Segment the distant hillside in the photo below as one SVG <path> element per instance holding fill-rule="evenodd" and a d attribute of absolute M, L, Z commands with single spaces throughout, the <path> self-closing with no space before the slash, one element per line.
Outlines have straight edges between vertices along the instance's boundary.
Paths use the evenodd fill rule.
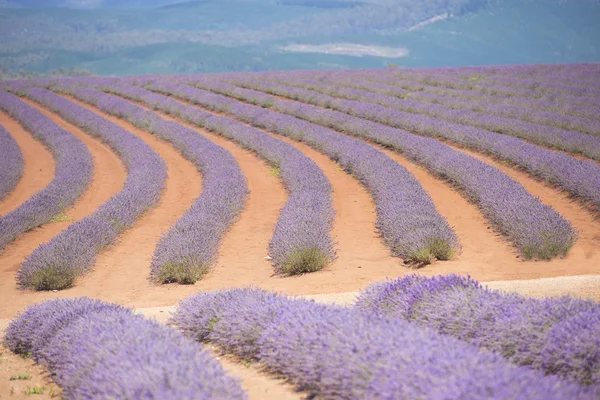
<path fill-rule="evenodd" d="M 427 66 L 600 61 L 600 25 L 596 20 L 600 12 L 600 2 L 596 0 L 429 0 L 417 2 L 412 0 L 206 0 L 186 2 L 159 0 L 148 1 L 86 0 L 12 1 L 31 8 L 0 8 L 0 69 L 40 73 L 63 68 L 86 69 L 100 74 L 181 73 L 309 68 L 378 68 L 390 63 L 405 66 Z M 42 3 L 47 6 L 92 7 L 96 9 L 45 8 L 35 7 Z"/>

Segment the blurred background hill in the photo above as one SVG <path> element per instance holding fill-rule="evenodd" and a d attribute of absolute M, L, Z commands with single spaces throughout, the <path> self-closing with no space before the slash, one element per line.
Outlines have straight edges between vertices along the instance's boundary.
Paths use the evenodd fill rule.
<path fill-rule="evenodd" d="M 303 69 L 379 68 L 389 64 L 415 67 L 539 63 L 600 62 L 600 0 L 257 0 L 207 0 L 184 2 L 172 0 L 0 0 L 0 74 L 2 78 L 42 74 L 83 75 L 87 74 L 120 75 L 155 73 L 187 73 Z"/>

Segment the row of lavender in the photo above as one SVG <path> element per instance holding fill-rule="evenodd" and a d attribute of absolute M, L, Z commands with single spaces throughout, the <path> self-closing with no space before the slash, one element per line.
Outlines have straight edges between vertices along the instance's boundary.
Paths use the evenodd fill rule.
<path fill-rule="evenodd" d="M 275 83 L 269 80 L 264 76 L 236 75 L 220 77 L 237 85 L 329 108 L 360 118 L 407 130 L 418 135 L 441 138 L 465 147 L 495 156 L 520 168 L 536 177 L 559 187 L 595 208 L 600 210 L 600 165 L 590 160 L 580 160 L 566 154 L 541 148 L 517 138 L 487 131 L 478 128 L 455 124 L 423 115 L 406 113 L 372 104 L 366 104 L 356 101 L 340 99 L 308 90 Z"/>
<path fill-rule="evenodd" d="M 294 299 L 256 289 L 245 288 L 198 294 L 182 301 L 170 323 L 187 336 L 201 342 L 213 342 L 223 351 L 248 360 L 256 360 L 273 372 L 299 387 L 313 397 L 351 399 L 528 399 L 595 399 L 600 393 L 598 386 L 585 386 L 523 366 L 516 366 L 498 354 L 480 351 L 476 346 L 396 317 L 373 312 L 365 312 L 357 307 L 345 308 Z M 579 352 L 585 345 L 570 347 L 571 342 L 552 341 L 550 352 L 581 361 L 575 367 L 583 371 L 591 365 Z M 522 320 L 503 321 L 516 324 L 515 329 L 540 320 L 521 314 Z M 567 301 L 557 300 L 555 304 L 544 304 L 562 310 L 565 317 L 573 307 L 564 307 Z M 511 336 L 500 337 L 501 345 L 511 346 Z M 566 319 L 557 321 L 550 319 L 543 321 L 551 325 L 556 322 L 564 327 Z M 589 307 L 597 314 L 599 309 L 595 303 Z M 533 338 L 532 347 L 543 341 Z"/>
<path fill-rule="evenodd" d="M 504 293 L 488 289 L 472 279 L 453 275 L 429 278 L 417 275 L 411 275 L 395 280 L 371 285 L 358 298 L 356 307 L 370 315 L 375 314 L 399 318 L 423 327 L 427 327 L 445 335 L 453 336 L 484 350 L 499 354 L 515 364 L 529 367 L 586 385 L 600 385 L 600 306 L 596 302 L 568 297 L 550 298 L 541 300 L 528 298 L 512 293 Z"/>
<path fill-rule="evenodd" d="M 600 135 L 600 121 L 597 115 L 591 114 L 587 117 L 577 116 L 580 109 L 595 110 L 599 109 L 597 103 L 588 99 L 576 99 L 575 103 L 566 99 L 557 98 L 552 101 L 548 100 L 542 101 L 529 98 L 515 97 L 506 97 L 481 93 L 474 90 L 464 89 L 458 89 L 438 84 L 426 84 L 423 79 L 414 78 L 410 80 L 410 75 L 400 80 L 391 74 L 376 76 L 366 72 L 364 74 L 358 73 L 353 75 L 358 84 L 365 84 L 379 86 L 378 88 L 398 97 L 410 94 L 411 98 L 431 102 L 438 102 L 454 108 L 458 105 L 463 105 L 468 108 L 475 108 L 485 113 L 500 115 L 510 118 L 516 118 L 528 121 L 591 134 Z M 552 105 L 559 108 L 565 107 L 562 113 L 543 109 L 543 105 Z M 440 76 L 436 71 L 431 71 L 431 77 Z M 507 80 L 504 85 L 512 84 L 513 80 Z M 468 78 L 478 80 L 481 75 Z M 572 110 L 573 104 L 580 107 Z M 387 82 L 387 85 L 376 82 Z M 516 102 L 513 106 L 509 105 L 512 102 Z"/>
<path fill-rule="evenodd" d="M 316 91 L 335 97 L 380 105 L 387 108 L 404 111 L 409 113 L 422 114 L 456 123 L 485 129 L 493 132 L 515 136 L 534 143 L 540 145 L 583 155 L 591 159 L 600 160 L 600 138 L 583 133 L 569 131 L 561 128 L 538 124 L 508 117 L 492 115 L 482 112 L 457 109 L 440 104 L 415 100 L 408 92 L 400 98 L 378 93 L 379 87 L 372 89 L 368 82 L 364 83 L 346 78 L 338 79 L 304 79 L 293 76 L 277 79 L 283 83 Z M 600 121 L 596 121 L 593 127 L 592 133 L 600 135 Z M 348 81 L 353 86 L 359 85 L 363 88 L 345 87 Z M 476 107 L 482 104 L 478 101 Z"/>
<path fill-rule="evenodd" d="M 408 98 L 424 102 L 440 104 L 452 108 L 464 109 L 528 121 L 539 124 L 596 135 L 600 134 L 599 127 L 600 119 L 598 103 L 587 99 L 554 97 L 541 99 L 528 97 L 508 96 L 486 93 L 477 90 L 461 89 L 442 84 L 434 79 L 438 75 L 437 70 L 425 71 L 426 78 L 411 77 L 408 72 L 382 71 L 364 71 L 330 71 L 298 71 L 293 74 L 306 79 L 325 80 L 333 79 L 338 80 L 345 86 L 369 90 L 401 98 Z"/>
<path fill-rule="evenodd" d="M 4 198 L 11 192 L 12 192 L 22 177 L 24 165 L 23 155 L 18 144 L 3 126 L 0 124 L 0 149 L 2 149 L 2 158 L 0 158 L 0 201 Z"/>
<path fill-rule="evenodd" d="M 76 278 L 84 273 L 92 266 L 96 256 L 101 250 L 112 244 L 119 234 L 132 225 L 144 213 L 158 201 L 167 177 L 166 167 L 162 159 L 146 144 L 138 137 L 100 117 L 96 114 L 62 97 L 42 88 L 32 88 L 24 90 L 27 96 L 37 102 L 42 104 L 109 145 L 121 158 L 127 169 L 128 175 L 122 190 L 90 215 L 72 224 L 58 235 L 36 249 L 23 263 L 17 274 L 18 283 L 23 288 L 32 288 L 40 290 L 62 289 L 72 286 Z M 76 183 L 72 179 L 68 179 L 64 190 L 72 190 Z M 65 162 L 70 165 L 73 154 L 65 154 Z"/>
<path fill-rule="evenodd" d="M 426 92 L 482 101 L 488 101 L 492 103 L 508 104 L 525 108 L 534 111 L 539 109 L 589 120 L 600 120 L 598 113 L 599 107 L 597 101 L 593 101 L 588 98 L 581 98 L 577 96 L 559 95 L 537 97 L 525 96 L 504 96 L 501 91 L 478 90 L 463 88 L 459 85 L 445 84 L 442 80 L 436 79 L 437 75 L 429 75 L 419 80 L 415 78 L 411 79 L 409 75 L 405 78 L 391 70 L 387 73 L 374 75 L 371 71 L 363 73 L 365 78 L 373 81 L 399 87 L 412 92 Z"/>
<path fill-rule="evenodd" d="M 436 259 L 450 259 L 458 250 L 458 240 L 446 221 L 438 214 L 432 201 L 414 177 L 404 168 L 376 149 L 359 140 L 354 139 L 325 128 L 282 114 L 254 106 L 241 103 L 221 95 L 158 79 L 152 82 L 145 82 L 148 88 L 178 97 L 218 112 L 224 112 L 240 120 L 266 130 L 304 142 L 338 162 L 345 170 L 358 178 L 373 195 L 377 212 L 377 227 L 394 255 L 402 257 L 408 262 L 426 264 Z"/>
<path fill-rule="evenodd" d="M 113 304 L 87 298 L 50 301 L 32 306 L 9 324 L 4 340 L 8 348 L 18 354 L 29 356 L 48 369 L 63 391 L 62 398 L 69 399 L 242 399 L 247 398 L 238 381 L 228 376 L 221 365 L 201 346 L 173 330 L 134 314 L 132 310 Z"/>
<path fill-rule="evenodd" d="M 515 245 L 526 258 L 536 258 L 549 259 L 557 255 L 565 254 L 575 240 L 575 233 L 568 223 L 553 210 L 529 194 L 523 187 L 495 168 L 453 149 L 433 139 L 419 137 L 403 131 L 337 112 L 308 105 L 281 100 L 266 94 L 237 87 L 213 80 L 198 78 L 189 81 L 198 86 L 270 108 L 281 113 L 287 114 L 382 144 L 400 151 L 413 160 L 423 165 L 433 173 L 448 180 L 467 194 L 482 210 L 501 232 L 508 235 Z M 296 118 L 288 118 L 296 124 L 313 128 L 315 125 L 301 121 Z M 238 105 L 231 99 L 226 103 L 221 99 L 213 99 L 213 103 Z M 228 110 L 232 113 L 233 106 L 229 106 Z M 245 109 L 253 109 L 246 104 Z M 245 118 L 245 112 L 240 117 Z"/>
<path fill-rule="evenodd" d="M 279 216 L 269 250 L 276 268 L 284 274 L 295 274 L 320 270 L 334 258 L 335 253 L 333 241 L 329 233 L 333 222 L 334 212 L 332 206 L 331 189 L 328 180 L 314 162 L 293 147 L 260 131 L 235 122 L 230 119 L 180 104 L 163 96 L 125 85 L 113 85 L 114 90 L 139 100 L 145 99 L 154 106 L 178 115 L 185 114 L 187 120 L 233 140 L 250 149 L 278 168 L 289 193 L 289 197 Z M 241 196 L 246 190 L 244 179 L 236 165 L 237 179 L 228 177 L 225 170 L 218 174 L 205 176 L 204 192 L 199 199 L 201 213 L 196 213 L 191 223 L 185 222 L 186 226 L 193 225 L 196 230 L 174 228 L 177 236 L 167 234 L 156 250 L 152 265 L 153 275 L 161 282 L 177 281 L 183 283 L 194 283 L 214 259 L 220 238 L 241 206 Z M 173 143 L 183 152 L 188 152 L 191 140 L 209 142 L 202 135 L 177 123 L 164 121 L 156 114 L 117 96 L 112 96 L 96 89 L 64 85 L 55 85 L 54 89 L 72 94 L 79 99 L 99 107 L 102 111 L 119 116 Z M 190 159 L 200 162 L 202 154 L 189 154 Z M 200 260 L 189 266 L 183 260 Z M 182 134 L 189 140 L 182 140 Z M 203 173 L 209 172 L 202 168 Z"/>
<path fill-rule="evenodd" d="M 151 278 L 162 283 L 177 282 L 189 284 L 197 281 L 216 260 L 218 245 L 222 237 L 242 209 L 248 190 L 245 178 L 239 166 L 231 154 L 196 132 L 173 122 L 163 120 L 154 114 L 124 100 L 107 95 L 95 89 L 59 84 L 52 88 L 58 92 L 68 93 L 85 102 L 94 104 L 107 113 L 126 118 L 137 126 L 148 131 L 171 144 L 180 151 L 185 158 L 193 162 L 203 177 L 203 190 L 192 206 L 161 238 L 155 250 L 151 264 Z"/>
<path fill-rule="evenodd" d="M 70 133 L 59 127 L 39 111 L 12 94 L 0 90 L 0 108 L 16 119 L 20 123 L 37 139 L 50 149 L 56 164 L 54 178 L 45 188 L 35 194 L 17 208 L 0 218 L 0 250 L 23 233 L 51 221 L 60 213 L 74 204 L 91 182 L 93 171 L 93 163 L 92 158 L 85 145 L 77 138 Z M 11 183 L 16 184 L 14 175 Z M 12 152 L 6 152 L 9 157 Z"/>
<path fill-rule="evenodd" d="M 428 71 L 415 69 L 398 71 L 397 76 L 405 77 L 426 82 L 433 82 L 439 85 L 461 89 L 474 90 L 509 97 L 554 98 L 572 98 L 582 101 L 600 99 L 600 88 L 592 83 L 585 86 L 578 85 L 579 80 L 563 83 L 560 74 L 555 76 L 558 80 L 553 82 L 541 82 L 535 79 L 524 77 L 507 76 L 506 72 L 494 78 L 488 77 L 484 68 L 480 70 L 471 70 L 468 75 L 466 71 L 456 74 L 449 74 L 438 70 Z M 594 78 L 593 74 L 587 76 Z"/>

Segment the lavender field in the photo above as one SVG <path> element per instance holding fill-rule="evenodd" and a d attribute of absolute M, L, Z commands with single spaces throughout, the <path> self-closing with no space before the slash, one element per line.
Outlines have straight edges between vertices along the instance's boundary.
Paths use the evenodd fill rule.
<path fill-rule="evenodd" d="M 600 399 L 600 63 L 526 66 L 283 72 L 37 79 L 0 82 L 0 330 L 7 323 L 2 346 L 43 366 L 64 398 L 244 399 L 248 398 L 407 399 Z M 175 307 L 166 326 L 136 314 L 149 307 Z M 298 296 L 352 294 L 346 305 L 324 304 Z"/>

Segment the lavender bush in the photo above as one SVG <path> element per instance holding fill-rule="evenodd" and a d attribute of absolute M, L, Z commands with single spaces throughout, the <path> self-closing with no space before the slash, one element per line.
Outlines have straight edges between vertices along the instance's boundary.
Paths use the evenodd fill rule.
<path fill-rule="evenodd" d="M 482 130 L 478 128 L 459 125 L 422 115 L 406 113 L 400 111 L 385 109 L 379 106 L 348 100 L 336 99 L 329 96 L 310 91 L 247 78 L 242 81 L 236 76 L 236 84 L 294 99 L 332 109 L 360 118 L 370 120 L 410 131 L 420 135 L 444 139 L 474 150 L 489 154 L 511 163 L 538 178 L 561 188 L 595 208 L 600 210 L 600 165 L 592 161 L 578 159 L 562 153 L 541 148 L 517 138 Z"/>
<path fill-rule="evenodd" d="M 162 237 L 155 250 L 151 265 L 151 279 L 163 283 L 176 282 L 193 285 L 203 275 L 216 260 L 218 248 L 221 239 L 243 207 L 248 190 L 245 178 L 233 156 L 227 151 L 196 132 L 179 124 L 161 119 L 157 115 L 121 98 L 109 95 L 97 89 L 60 84 L 55 86 L 54 90 L 69 93 L 81 100 L 94 105 L 103 111 L 126 119 L 137 126 L 172 144 L 185 158 L 194 163 L 203 176 L 203 190 L 192 206 Z"/>
<path fill-rule="evenodd" d="M 148 101 L 153 107 L 175 113 L 189 121 L 235 141 L 244 147 L 253 151 L 279 169 L 281 177 L 289 193 L 289 197 L 280 214 L 269 249 L 275 268 L 282 274 L 291 275 L 317 271 L 326 266 L 335 256 L 334 244 L 330 234 L 334 216 L 329 182 L 317 165 L 292 146 L 263 132 L 244 125 L 225 117 L 215 115 L 182 104 L 174 110 L 174 100 L 153 93 L 141 88 L 136 89 L 123 85 L 112 87 L 122 95 L 127 95 L 139 101 Z M 174 132 L 150 122 L 158 118 L 155 114 L 125 100 L 90 89 L 79 88 L 74 91 L 78 96 L 96 104 L 105 111 L 124 116 L 139 126 L 145 125 L 160 136 L 167 137 Z M 170 251 L 159 248 L 155 256 L 155 276 L 160 277 L 160 270 L 165 268 L 158 263 L 161 251 Z M 228 216 L 226 203 L 223 209 L 218 209 L 214 206 L 206 210 Z M 215 190 L 220 191 L 226 182 L 220 181 L 215 184 Z M 181 245 L 177 244 L 174 248 L 179 251 Z M 194 240 L 190 234 L 186 240 Z M 186 130 L 198 136 L 194 131 Z"/>
<path fill-rule="evenodd" d="M 46 187 L 36 193 L 17 208 L 0 218 L 0 251 L 23 233 L 49 222 L 61 212 L 71 207 L 74 203 L 83 193 L 91 181 L 93 172 L 93 160 L 85 145 L 79 139 L 55 124 L 41 112 L 27 104 L 11 93 L 0 91 L 0 108 L 9 114 L 21 124 L 38 140 L 51 150 L 56 163 L 54 177 Z M 7 151 L 6 162 L 11 162 L 10 151 Z"/>
<path fill-rule="evenodd" d="M 396 319 L 302 300 L 294 300 L 260 290 L 244 288 L 195 295 L 183 301 L 170 322 L 191 339 L 215 343 L 223 350 L 247 359 L 255 359 L 272 371 L 281 375 L 313 397 L 333 399 L 514 399 L 594 399 L 592 391 L 524 367 L 513 366 L 501 357 L 491 353 L 480 352 L 473 346 L 448 336 Z"/>
<path fill-rule="evenodd" d="M 182 85 L 170 84 L 159 80 L 153 83 L 150 88 L 172 94 L 217 111 L 225 112 L 247 123 L 304 142 L 338 162 L 346 171 L 357 177 L 373 195 L 378 216 L 377 227 L 394 255 L 402 257 L 406 261 L 420 265 L 429 263 L 436 259 L 446 260 L 451 258 L 459 249 L 457 237 L 443 218 L 438 214 L 432 201 L 414 177 L 403 167 L 399 165 L 379 151 L 364 143 L 333 131 L 298 119 L 262 108 L 242 103 L 224 96 Z"/>
<path fill-rule="evenodd" d="M 550 259 L 558 255 L 564 255 L 572 245 L 576 235 L 570 224 L 553 210 L 528 193 L 522 186 L 495 168 L 486 164 L 433 139 L 419 137 L 400 130 L 354 117 L 338 112 L 299 103 L 279 100 L 262 93 L 239 88 L 227 84 L 195 78 L 195 84 L 238 98 L 256 103 L 269 103 L 274 110 L 301 118 L 344 132 L 368 139 L 403 152 L 411 159 L 423 165 L 435 174 L 449 181 L 468 195 L 471 200 L 478 204 L 484 214 L 493 222 L 500 232 L 507 235 L 526 258 Z"/>
<path fill-rule="evenodd" d="M 14 189 L 21 178 L 23 173 L 24 163 L 23 156 L 19 146 L 6 129 L 0 125 L 0 149 L 2 149 L 3 156 L 0 159 L 0 200 L 1 200 Z"/>
<path fill-rule="evenodd" d="M 140 398 L 151 399 L 246 399 L 245 394 L 237 381 L 228 376 L 216 360 L 199 345 L 173 330 L 163 327 L 158 324 L 117 305 L 87 298 L 50 301 L 32 306 L 9 324 L 4 341 L 10 349 L 18 354 L 31 355 L 36 361 L 49 369 L 54 379 L 63 389 L 63 397 L 67 399 L 136 399 Z"/>
<path fill-rule="evenodd" d="M 136 220 L 158 201 L 167 176 L 166 167 L 161 158 L 146 144 L 136 136 L 81 106 L 45 89 L 39 88 L 31 88 L 26 91 L 27 96 L 45 106 L 104 142 L 117 152 L 127 168 L 128 175 L 122 190 L 92 214 L 73 224 L 56 236 L 49 242 L 38 247 L 23 263 L 17 274 L 17 280 L 20 287 L 41 290 L 60 290 L 72 286 L 76 278 L 89 270 L 99 252 L 114 242 L 119 234 L 134 224 Z"/>
<path fill-rule="evenodd" d="M 565 297 L 541 300 L 526 298 L 517 294 L 505 293 L 484 288 L 477 282 L 469 278 L 452 275 L 431 278 L 415 275 L 410 275 L 395 280 L 371 285 L 359 297 L 356 303 L 357 308 L 370 314 L 378 314 L 396 317 L 433 329 L 443 334 L 450 335 L 484 349 L 501 355 L 517 365 L 531 366 L 548 374 L 555 374 L 585 384 L 600 385 L 600 306 L 595 302 Z"/>

